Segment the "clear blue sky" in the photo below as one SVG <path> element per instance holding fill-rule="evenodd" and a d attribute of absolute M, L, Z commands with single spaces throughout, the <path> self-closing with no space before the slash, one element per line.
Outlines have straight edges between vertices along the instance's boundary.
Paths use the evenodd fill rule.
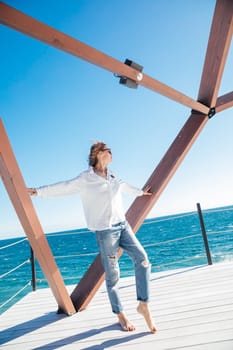
<path fill-rule="evenodd" d="M 28 188 L 71 178 L 87 168 L 87 158 L 90 146 L 94 140 L 103 140 L 112 148 L 113 154 L 112 170 L 121 178 L 138 187 L 142 187 L 163 156 L 190 114 L 190 109 L 142 87 L 135 90 L 121 86 L 113 74 L 1 25 L 0 32 L 1 51 L 0 80 L 0 113 Z M 38 19 L 123 62 L 128 58 L 142 65 L 145 73 L 180 91 L 193 98 L 197 97 L 210 28 L 215 4 L 215 0 L 147 0 L 143 1 L 121 0 L 86 0 L 18 1 L 6 1 L 6 3 Z M 233 204 L 232 195 L 233 164 L 232 160 L 233 140 L 233 108 L 215 115 L 208 123 L 149 215 L 151 217 L 196 210 L 196 203 L 200 202 L 203 209 Z M 85 223 L 80 199 L 77 195 L 64 198 L 49 199 L 33 198 L 33 202 L 45 232 L 49 232 L 84 227 Z M 22 235 L 23 231 L 1 181 L 0 188 L 0 237 Z M 233 50 L 231 45 L 219 95 L 232 91 Z M 125 210 L 135 198 L 125 197 Z"/>

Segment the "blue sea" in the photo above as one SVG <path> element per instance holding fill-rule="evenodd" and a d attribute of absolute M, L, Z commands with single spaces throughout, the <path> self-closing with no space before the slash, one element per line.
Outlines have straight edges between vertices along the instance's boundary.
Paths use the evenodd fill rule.
<path fill-rule="evenodd" d="M 138 237 L 148 254 L 152 267 L 152 272 L 208 264 L 198 212 L 190 212 L 145 220 L 137 233 Z M 32 290 L 31 256 L 31 250 L 26 237 L 0 240 L 0 313 L 4 312 L 13 304 Z M 46 235 L 57 264 L 66 285 L 76 285 L 90 265 L 98 252 L 94 234 L 86 229 L 79 229 L 75 230 L 53 233 Z M 225 207 L 203 210 L 203 215 L 205 230 L 207 234 L 209 247 L 213 264 L 225 261 L 233 261 L 233 205 Z M 125 253 L 120 260 L 121 278 L 134 274 L 133 264 Z M 36 288 L 43 288 L 48 286 L 37 262 L 36 263 Z"/>

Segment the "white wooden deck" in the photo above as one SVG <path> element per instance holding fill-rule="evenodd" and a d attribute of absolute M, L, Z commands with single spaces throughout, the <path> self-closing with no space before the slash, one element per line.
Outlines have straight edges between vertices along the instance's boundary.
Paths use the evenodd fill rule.
<path fill-rule="evenodd" d="M 137 328 L 135 332 L 122 332 L 116 322 L 116 318 L 111 312 L 104 285 L 101 288 L 87 309 L 70 317 L 56 314 L 57 306 L 54 298 L 49 289 L 41 289 L 28 295 L 10 309 L 0 316 L 0 348 L 12 350 L 53 349 L 84 349 L 88 350 L 107 349 L 121 349 L 126 350 L 143 349 L 163 350 L 167 349 L 218 350 L 233 350 L 233 263 L 228 262 L 209 266 L 197 267 L 152 274 L 152 293 L 151 308 L 158 331 L 155 335 L 148 331 L 143 319 L 135 310 L 137 304 L 135 297 L 134 278 L 125 278 L 121 280 L 121 290 L 122 298 L 125 302 L 125 310 Z"/>

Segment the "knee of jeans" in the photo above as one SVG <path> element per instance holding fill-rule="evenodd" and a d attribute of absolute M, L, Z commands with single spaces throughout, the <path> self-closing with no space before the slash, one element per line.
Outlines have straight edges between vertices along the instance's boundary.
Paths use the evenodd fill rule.
<path fill-rule="evenodd" d="M 108 258 L 112 260 L 112 259 L 116 259 L 116 255 L 109 255 Z"/>
<path fill-rule="evenodd" d="M 149 260 L 145 259 L 147 260 L 143 260 L 141 263 L 142 266 L 146 268 L 149 268 L 150 267 L 150 263 Z"/>
<path fill-rule="evenodd" d="M 107 258 L 110 266 L 114 267 L 115 269 L 118 264 L 118 259 L 117 255 L 108 255 Z"/>
<path fill-rule="evenodd" d="M 115 255 L 109 255 L 108 257 L 109 261 L 113 262 L 117 260 L 117 256 Z"/>
<path fill-rule="evenodd" d="M 120 275 L 117 256 L 112 255 L 107 256 L 109 263 L 108 262 L 108 267 L 106 271 L 106 280 L 108 287 L 113 288 L 117 283 L 119 279 Z"/>

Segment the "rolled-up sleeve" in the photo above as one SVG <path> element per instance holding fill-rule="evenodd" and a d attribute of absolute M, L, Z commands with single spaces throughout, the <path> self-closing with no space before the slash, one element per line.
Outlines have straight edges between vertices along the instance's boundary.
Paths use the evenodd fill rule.
<path fill-rule="evenodd" d="M 120 184 L 122 192 L 126 192 L 130 194 L 138 196 L 142 196 L 143 194 L 143 190 L 140 189 L 129 184 L 125 182 L 121 182 Z"/>

